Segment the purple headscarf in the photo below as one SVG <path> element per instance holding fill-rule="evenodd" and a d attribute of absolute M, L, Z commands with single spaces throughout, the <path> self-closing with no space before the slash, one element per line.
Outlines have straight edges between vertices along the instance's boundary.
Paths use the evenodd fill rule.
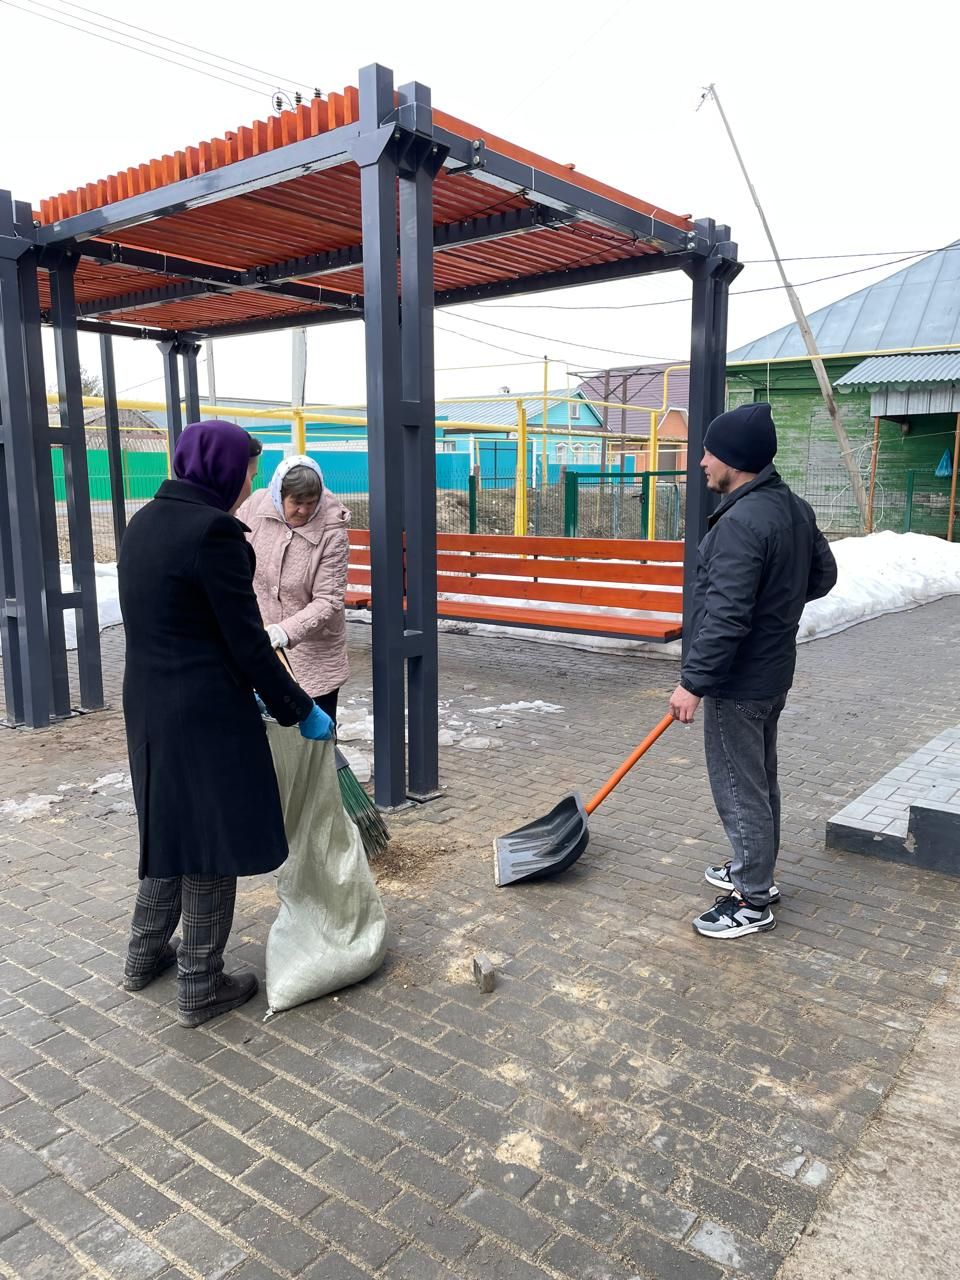
<path fill-rule="evenodd" d="M 220 509 L 230 512 L 241 492 L 250 461 L 249 437 L 245 429 L 220 419 L 187 425 L 176 444 L 173 459 L 173 469 L 176 477 L 200 489 Z"/>

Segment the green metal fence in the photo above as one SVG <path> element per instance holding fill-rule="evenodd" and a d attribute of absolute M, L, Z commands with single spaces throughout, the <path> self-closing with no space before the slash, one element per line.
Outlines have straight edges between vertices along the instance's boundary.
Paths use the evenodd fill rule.
<path fill-rule="evenodd" d="M 655 535 L 657 539 L 675 540 L 683 537 L 686 481 L 686 473 L 678 470 L 632 473 L 613 471 L 590 473 L 566 470 L 563 484 L 563 532 L 565 536 L 644 539 L 648 537 L 651 500 L 656 492 Z"/>

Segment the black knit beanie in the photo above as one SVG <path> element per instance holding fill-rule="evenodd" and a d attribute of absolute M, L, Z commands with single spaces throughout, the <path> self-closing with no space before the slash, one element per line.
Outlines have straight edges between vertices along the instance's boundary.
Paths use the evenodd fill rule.
<path fill-rule="evenodd" d="M 777 451 L 777 437 L 769 403 L 758 402 L 743 405 L 722 414 L 711 422 L 704 437 L 704 448 L 727 465 L 739 471 L 758 473 L 771 463 Z"/>

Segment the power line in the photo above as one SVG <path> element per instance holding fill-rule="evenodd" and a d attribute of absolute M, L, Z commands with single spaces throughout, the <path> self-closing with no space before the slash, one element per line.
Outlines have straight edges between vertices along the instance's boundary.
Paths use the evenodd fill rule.
<path fill-rule="evenodd" d="M 600 351 L 620 355 L 652 362 L 660 361 L 667 358 L 665 357 L 639 354 L 635 352 L 624 351 L 610 347 L 583 343 L 565 339 L 556 336 L 544 335 L 511 327 L 493 322 L 484 321 L 472 316 L 461 315 L 456 318 L 507 332 L 576 347 L 582 349 Z"/>
<path fill-rule="evenodd" d="M 116 31 L 116 21 L 111 19 L 108 25 L 84 17 L 75 20 L 85 25 L 77 29 L 84 31 L 90 36 L 98 33 L 88 28 L 97 28 L 102 31 L 113 32 L 124 39 L 138 42 L 127 46 L 146 53 L 147 49 L 139 47 L 144 45 L 148 48 L 160 50 L 165 54 L 172 54 L 176 57 L 185 57 L 189 60 L 233 76 L 236 87 L 249 87 L 240 85 L 236 78 L 238 74 L 242 79 L 251 81 L 262 86 L 265 91 L 274 93 L 278 85 L 274 78 L 266 79 L 259 74 L 252 76 L 245 72 L 232 72 L 222 64 L 220 60 L 213 61 L 190 54 L 180 54 L 175 50 L 137 36 L 129 36 L 124 32 Z M 63 10 L 39 0 L 26 0 L 32 8 L 41 9 L 57 15 L 61 18 L 73 18 L 71 14 L 64 14 Z M 150 32 L 160 39 L 171 43 L 159 33 Z M 46 16 L 44 13 L 36 16 Z"/>
<path fill-rule="evenodd" d="M 291 83 L 298 87 L 310 89 L 311 87 L 304 82 L 292 80 L 285 76 L 277 75 L 262 68 L 233 59 L 204 48 L 168 36 L 160 32 L 137 25 L 76 3 L 72 0 L 60 0 L 61 4 L 88 14 L 106 18 L 113 23 L 145 34 L 154 36 L 170 44 L 197 52 L 206 54 L 221 63 L 225 63 L 258 73 L 274 83 L 281 82 Z"/>
<path fill-rule="evenodd" d="M 121 39 L 99 33 L 85 26 L 78 26 L 70 22 L 15 3 L 11 0 L 0 0 L 2 4 L 28 15 L 118 46 L 127 50 L 137 52 L 178 68 L 196 73 L 229 86 L 253 93 L 262 98 L 265 91 L 241 83 L 177 60 L 172 57 L 166 57 L 135 44 L 130 44 Z"/>
<path fill-rule="evenodd" d="M 585 304 L 573 306 L 563 306 L 556 304 L 521 304 L 473 303 L 469 304 L 485 309 L 518 310 L 522 309 L 551 310 L 569 312 L 592 311 L 615 311 L 641 309 L 689 302 L 689 294 L 681 297 L 645 302 L 622 304 Z M 885 263 L 852 269 L 845 272 L 834 273 L 797 283 L 794 287 L 799 288 L 874 271 L 923 257 L 931 253 L 960 250 L 960 245 L 947 245 L 935 250 L 917 251 Z M 730 298 L 783 290 L 782 284 L 730 291 Z M 542 337 L 543 335 L 532 334 L 528 336 Z"/>

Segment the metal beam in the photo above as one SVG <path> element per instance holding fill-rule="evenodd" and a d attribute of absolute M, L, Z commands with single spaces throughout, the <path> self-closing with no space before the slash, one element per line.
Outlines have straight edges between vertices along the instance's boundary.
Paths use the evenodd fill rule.
<path fill-rule="evenodd" d="M 73 255 L 64 255 L 62 263 L 49 272 L 60 413 L 64 478 L 68 522 L 73 594 L 79 593 L 79 605 L 75 608 L 80 696 L 80 705 L 85 710 L 100 710 L 104 704 L 98 607 L 84 416 L 81 385 L 81 370 L 77 337 L 74 275 L 79 259 Z"/>
<path fill-rule="evenodd" d="M 651 254 L 629 259 L 481 285 L 460 287 L 435 293 L 436 308 L 456 305 L 466 302 L 496 299 L 627 278 L 668 271 L 692 269 L 699 260 L 694 254 Z M 354 311 L 327 311 L 269 318 L 264 320 L 243 321 L 211 327 L 203 332 L 216 337 L 248 335 L 297 327 L 337 323 L 362 317 L 362 298 L 354 295 L 353 300 L 358 309 Z"/>
<path fill-rule="evenodd" d="M 435 305 L 442 307 L 473 301 L 490 300 L 622 279 L 674 270 L 689 270 L 697 260 L 695 255 L 683 252 L 670 254 L 654 253 L 610 262 L 570 268 L 486 284 L 463 286 L 437 292 Z"/>
<path fill-rule="evenodd" d="M 171 466 L 175 447 L 183 429 L 178 366 L 179 344 L 177 340 L 161 341 L 157 344 L 162 356 L 165 393 L 168 443 Z"/>
<path fill-rule="evenodd" d="M 156 341 L 174 340 L 179 336 L 176 331 L 93 320 L 77 319 L 77 331 L 136 340 Z M 49 315 L 43 315 L 44 324 L 49 323 Z"/>
<path fill-rule="evenodd" d="M 729 227 L 717 227 L 708 219 L 697 222 L 698 232 L 712 243 L 712 253 L 690 270 L 693 281 L 690 380 L 688 419 L 683 608 L 685 622 L 691 620 L 694 612 L 699 544 L 707 530 L 709 517 L 716 504 L 715 496 L 708 490 L 700 464 L 703 454 L 703 439 L 710 421 L 723 411 L 725 395 L 726 341 L 729 285 L 743 267 L 736 259 L 737 246 L 729 241 Z M 689 626 L 684 626 L 682 648 L 685 655 L 693 638 Z"/>
<path fill-rule="evenodd" d="M 71 241 L 85 241 L 92 237 L 108 237 L 126 228 L 278 184 L 290 179 L 331 167 L 347 159 L 350 146 L 359 136 L 359 126 L 352 124 L 211 170 L 207 172 L 58 221 L 38 229 L 37 238 L 41 245 L 62 244 Z"/>
<path fill-rule="evenodd" d="M 360 78 L 361 147 L 356 155 L 360 170 L 364 272 L 372 619 L 372 642 L 375 800 L 382 807 L 396 807 L 406 802 L 404 655 L 403 454 L 401 432 L 401 381 L 399 308 L 397 304 L 397 162 L 391 150 L 384 147 L 381 123 L 393 109 L 393 76 L 388 70 L 377 65 L 363 69 Z"/>
<path fill-rule="evenodd" d="M 155 288 L 96 298 L 79 303 L 79 315 L 90 316 L 124 310 L 143 310 L 178 300 L 213 293 L 255 290 L 325 306 L 354 308 L 353 296 L 305 283 L 303 278 L 336 272 L 362 265 L 362 247 L 304 256 L 243 271 L 204 267 L 160 253 L 152 254 L 136 250 L 131 261 L 124 246 L 89 240 L 76 248 L 84 255 L 92 245 L 97 247 L 91 257 L 161 274 L 180 274 L 184 279 Z M 431 230 L 435 252 L 506 238 L 570 222 L 572 216 L 535 207 L 518 209 L 449 224 L 440 224 Z"/>
<path fill-rule="evenodd" d="M 201 414 L 197 364 L 197 359 L 200 348 L 199 343 L 186 342 L 178 344 L 183 366 L 184 396 L 187 422 L 192 424 L 200 421 Z"/>
<path fill-rule="evenodd" d="M 41 326 L 36 254 L 32 252 L 20 259 L 21 300 L 29 400 L 30 426 L 33 441 L 40 536 L 43 553 L 51 700 L 53 717 L 66 718 L 71 714 L 71 696 L 65 636 L 65 622 L 62 604 L 61 555 L 54 483 L 49 414 Z M 32 226 L 32 211 L 29 204 L 17 204 L 21 225 Z"/>
<path fill-rule="evenodd" d="M 648 214 L 630 208 L 613 198 L 604 196 L 490 149 L 481 139 L 468 140 L 437 126 L 434 131 L 435 139 L 449 149 L 448 167 L 466 170 L 477 181 L 522 194 L 530 201 L 567 213 L 587 217 L 592 221 L 626 233 L 664 250 L 687 250 L 704 252 L 708 245 L 693 231 L 685 231 Z"/>
<path fill-rule="evenodd" d="M 116 312 L 140 311 L 166 305 L 194 297 L 214 294 L 231 296 L 243 292 L 263 292 L 320 306 L 350 308 L 350 296 L 337 291 L 325 290 L 318 286 L 292 282 L 284 284 L 251 283 L 233 287 L 192 280 L 187 280 L 149 289 L 93 299 L 79 304 L 79 312 L 85 317 Z"/>
<path fill-rule="evenodd" d="M 408 698 L 408 796 L 421 802 L 439 794 L 436 518 L 436 463 L 433 327 L 433 183 L 436 170 L 429 140 L 415 135 L 400 161 L 399 180 L 401 307 L 401 359 L 404 528 L 406 557 L 406 621 Z M 400 116 L 413 111 L 423 127 L 431 122 L 431 97 L 429 89 L 415 81 L 399 88 Z"/>
<path fill-rule="evenodd" d="M 126 501 L 115 372 L 112 336 L 101 335 L 100 344 L 105 430 L 111 493 L 111 504 L 116 555 L 118 558 L 122 541 L 126 528 Z"/>
<path fill-rule="evenodd" d="M 0 190 L 0 591 L 2 595 L 2 643 L 7 722 L 39 727 L 50 723 L 51 698 L 44 567 L 30 410 L 30 390 L 26 366 L 25 329 L 20 287 L 20 258 L 31 250 L 31 243 L 17 234 L 12 195 Z"/>

